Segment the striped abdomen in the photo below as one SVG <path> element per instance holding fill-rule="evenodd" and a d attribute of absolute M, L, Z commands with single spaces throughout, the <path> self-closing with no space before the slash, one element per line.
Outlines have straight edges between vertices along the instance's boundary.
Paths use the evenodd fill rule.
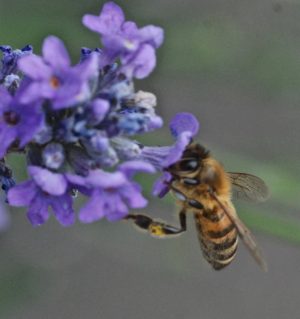
<path fill-rule="evenodd" d="M 194 213 L 194 215 L 200 243 L 205 259 L 210 263 L 215 270 L 219 270 L 230 264 L 236 255 L 238 240 L 237 232 L 235 226 L 223 211 L 220 209 L 216 211 L 210 211 L 204 210 L 200 213 Z"/>

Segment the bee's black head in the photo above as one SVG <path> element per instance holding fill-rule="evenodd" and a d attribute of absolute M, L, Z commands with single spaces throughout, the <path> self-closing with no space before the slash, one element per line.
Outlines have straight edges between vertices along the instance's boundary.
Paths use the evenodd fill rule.
<path fill-rule="evenodd" d="M 194 172 L 199 169 L 201 165 L 203 160 L 209 156 L 209 152 L 202 146 L 196 143 L 192 143 L 187 146 L 187 147 L 182 156 L 180 160 L 169 167 L 168 170 L 172 173 L 181 173 L 185 173 L 186 174 Z"/>
<path fill-rule="evenodd" d="M 197 143 L 192 143 L 188 145 L 184 152 L 182 156 L 182 159 L 189 158 L 193 158 L 199 160 L 197 161 L 201 161 L 209 156 L 209 151 L 203 146 Z"/>

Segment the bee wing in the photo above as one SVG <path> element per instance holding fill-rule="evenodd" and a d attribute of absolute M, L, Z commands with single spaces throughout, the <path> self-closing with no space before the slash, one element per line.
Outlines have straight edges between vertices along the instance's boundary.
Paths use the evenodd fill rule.
<path fill-rule="evenodd" d="M 267 264 L 261 252 L 259 247 L 256 242 L 251 232 L 247 227 L 239 218 L 236 214 L 234 210 L 230 210 L 230 208 L 225 207 L 222 203 L 214 193 L 211 193 L 212 197 L 216 200 L 224 212 L 235 226 L 240 237 L 251 254 L 255 260 L 262 269 L 262 270 L 266 272 L 267 270 Z"/>
<path fill-rule="evenodd" d="M 236 216 L 230 216 L 230 218 L 236 227 L 237 230 L 240 237 L 250 252 L 253 257 L 261 268 L 266 272 L 267 270 L 267 264 L 261 252 L 259 247 L 256 242 L 251 232 L 250 231 L 242 221 Z M 225 213 L 229 216 L 227 212 Z"/>
<path fill-rule="evenodd" d="M 266 200 L 269 196 L 269 191 L 267 186 L 263 180 L 256 176 L 249 174 L 244 173 L 228 172 L 228 175 L 231 181 L 232 185 L 232 192 L 233 197 L 238 199 L 242 199 L 253 202 L 262 202 Z"/>

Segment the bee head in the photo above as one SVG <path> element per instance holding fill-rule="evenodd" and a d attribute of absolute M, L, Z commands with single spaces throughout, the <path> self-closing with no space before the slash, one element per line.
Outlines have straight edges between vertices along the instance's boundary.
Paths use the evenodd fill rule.
<path fill-rule="evenodd" d="M 171 174 L 178 175 L 186 175 L 191 174 L 197 171 L 198 171 L 202 164 L 203 159 L 207 158 L 209 156 L 209 152 L 202 146 L 196 143 L 192 143 L 187 146 L 187 147 L 183 153 L 182 157 L 180 160 L 169 167 L 168 170 Z"/>

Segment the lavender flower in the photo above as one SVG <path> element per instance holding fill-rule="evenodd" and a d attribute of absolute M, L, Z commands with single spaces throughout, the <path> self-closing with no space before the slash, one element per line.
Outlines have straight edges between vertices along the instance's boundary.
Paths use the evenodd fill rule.
<path fill-rule="evenodd" d="M 0 47 L 3 53 L 0 70 L 0 180 L 10 206 L 28 206 L 27 217 L 34 226 L 43 225 L 50 216 L 50 207 L 59 223 L 66 227 L 75 223 L 76 215 L 73 209 L 74 194 L 78 192 L 87 198 L 87 202 L 79 211 L 79 220 L 84 223 L 94 222 L 104 217 L 110 221 L 122 219 L 128 214 L 130 209 L 141 208 L 147 206 L 147 200 L 143 197 L 141 186 L 133 180 L 134 175 L 139 172 L 154 173 L 155 169 L 163 171 L 180 158 L 184 149 L 198 130 L 198 123 L 192 115 L 185 113 L 178 115 L 171 123 L 171 131 L 176 140 L 175 145 L 168 147 L 148 147 L 139 142 L 139 136 L 162 127 L 164 121 L 156 113 L 156 98 L 154 94 L 140 90 L 136 93 L 133 79 L 147 77 L 156 65 L 156 49 L 163 43 L 163 29 L 151 25 L 140 28 L 133 22 L 127 21 L 121 8 L 112 2 L 108 2 L 104 6 L 99 16 L 85 15 L 82 21 L 87 27 L 100 34 L 103 46 L 96 49 L 82 48 L 79 63 L 71 65 L 70 57 L 62 41 L 53 35 L 45 38 L 42 48 L 42 56 L 34 55 L 30 46 L 18 51 L 6 46 Z M 16 186 L 11 172 L 3 158 L 10 152 L 21 152 L 25 154 L 30 178 Z M 169 177 L 166 172 L 156 188 L 160 195 L 166 192 L 165 184 Z"/>
<path fill-rule="evenodd" d="M 142 151 L 140 157 L 144 160 L 148 161 L 155 167 L 159 170 L 163 170 L 167 168 L 176 162 L 181 158 L 184 151 L 186 147 L 192 140 L 193 136 L 195 136 L 199 129 L 199 124 L 195 116 L 190 113 L 186 113 L 178 113 L 171 121 L 169 126 L 172 135 L 176 140 L 173 146 L 159 147 L 149 147 L 145 146 Z"/>
<path fill-rule="evenodd" d="M 155 171 L 151 165 L 143 162 L 135 161 L 127 162 L 119 166 L 119 171 L 113 173 L 105 172 L 101 170 L 92 171 L 87 177 L 81 177 L 72 175 L 68 175 L 68 180 L 74 184 L 79 185 L 86 189 L 84 193 L 89 194 L 90 199 L 86 205 L 79 211 L 79 218 L 82 222 L 87 223 L 93 222 L 102 218 L 106 217 L 109 221 L 113 221 L 124 218 L 128 213 L 128 208 L 144 208 L 147 204 L 147 200 L 141 195 L 141 187 L 135 182 L 131 181 L 132 175 L 139 171 L 150 173 L 154 173 Z"/>
<path fill-rule="evenodd" d="M 60 223 L 64 226 L 69 226 L 73 224 L 75 220 L 75 215 L 72 206 L 72 199 L 70 194 L 68 191 L 68 181 L 63 175 L 54 173 L 42 168 L 30 165 L 28 169 L 32 179 L 19 184 L 13 188 L 8 193 L 8 200 L 10 205 L 15 206 L 28 206 L 29 208 L 27 214 L 28 218 L 34 227 L 44 224 L 49 219 L 49 212 L 48 207 L 51 206 L 55 216 Z"/>
<path fill-rule="evenodd" d="M 87 82 L 93 78 L 97 78 L 97 73 L 98 61 L 97 55 L 91 54 L 89 58 L 82 63 L 72 68 L 70 58 L 61 40 L 54 36 L 50 36 L 45 39 L 42 50 L 43 52 L 43 58 L 36 55 L 29 55 L 22 58 L 18 61 L 18 65 L 21 71 L 33 81 L 28 86 L 21 96 L 21 102 L 25 103 L 29 103 L 41 98 L 50 99 L 53 109 L 57 109 L 66 108 L 84 102 L 92 95 Z"/>
<path fill-rule="evenodd" d="M 102 41 L 104 46 L 103 53 L 103 61 L 108 64 L 113 62 L 118 58 L 120 58 L 123 64 L 122 71 L 131 77 L 143 78 L 149 75 L 152 71 L 156 64 L 155 49 L 159 47 L 163 41 L 163 30 L 159 27 L 150 25 L 139 29 L 133 21 L 125 21 L 125 17 L 121 8 L 113 2 L 109 2 L 104 5 L 99 16 L 89 15 L 85 15 L 83 18 L 83 24 L 91 30 L 99 33 L 102 37 Z"/>
<path fill-rule="evenodd" d="M 184 151 L 187 145 L 192 141 L 192 137 L 196 135 L 199 129 L 199 124 L 196 118 L 192 114 L 182 112 L 184 113 L 179 113 L 175 116 L 174 116 L 169 125 L 171 133 L 176 140 L 173 146 L 169 147 L 144 147 L 140 155 L 140 158 L 149 162 L 155 167 L 159 170 L 165 170 L 170 166 L 175 163 L 181 158 Z M 169 191 L 168 184 L 171 179 L 171 174 L 165 171 L 162 176 L 154 183 L 153 193 L 155 196 L 162 197 Z"/>
<path fill-rule="evenodd" d="M 0 116 L 1 120 L 0 125 L 0 158 L 2 158 L 11 144 L 17 140 L 19 148 L 23 148 L 41 128 L 43 124 L 43 114 L 41 110 L 41 105 L 40 101 L 37 101 L 31 105 L 25 105 L 20 103 L 18 96 L 13 97 L 2 87 L 0 87 Z"/>

